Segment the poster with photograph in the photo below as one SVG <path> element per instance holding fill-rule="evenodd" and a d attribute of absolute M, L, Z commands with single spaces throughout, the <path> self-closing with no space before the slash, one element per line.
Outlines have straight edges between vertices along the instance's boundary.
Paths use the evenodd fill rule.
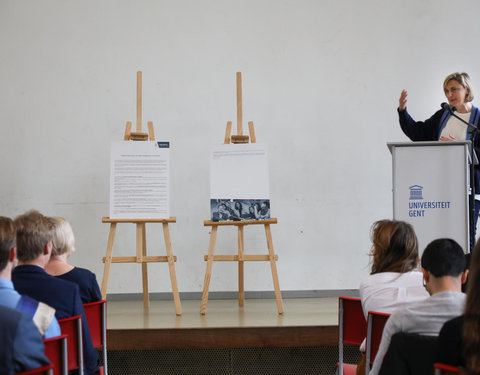
<path fill-rule="evenodd" d="M 210 162 L 210 194 L 211 221 L 261 220 L 270 219 L 270 203 L 267 148 L 265 144 L 256 143 L 247 144 L 230 144 L 214 146 L 211 151 Z"/>
<path fill-rule="evenodd" d="M 169 142 L 145 141 L 114 141 L 111 145 L 110 190 L 110 219 L 158 219 L 169 218 Z"/>

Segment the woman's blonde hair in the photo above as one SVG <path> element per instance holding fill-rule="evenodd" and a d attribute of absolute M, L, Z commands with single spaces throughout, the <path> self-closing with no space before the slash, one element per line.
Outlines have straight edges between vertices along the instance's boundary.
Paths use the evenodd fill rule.
<path fill-rule="evenodd" d="M 52 256 L 59 255 L 69 252 L 75 251 L 74 243 L 75 241 L 73 231 L 71 225 L 64 218 L 60 217 L 52 217 L 51 219 L 54 224 L 54 232 L 53 241 Z"/>
<path fill-rule="evenodd" d="M 454 80 L 459 83 L 462 87 L 468 91 L 467 95 L 466 96 L 464 101 L 469 102 L 473 101 L 474 97 L 473 89 L 470 78 L 468 74 L 464 72 L 460 73 L 461 72 L 457 72 L 449 75 L 445 78 L 443 86 L 444 90 L 449 82 L 453 80 Z"/>

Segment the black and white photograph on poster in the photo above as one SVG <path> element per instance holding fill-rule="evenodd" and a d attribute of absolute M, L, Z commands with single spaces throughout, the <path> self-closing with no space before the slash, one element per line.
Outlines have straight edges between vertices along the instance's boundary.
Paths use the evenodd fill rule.
<path fill-rule="evenodd" d="M 214 146 L 211 153 L 210 162 L 210 192 L 211 220 L 219 221 L 261 220 L 270 219 L 270 203 L 267 148 L 265 144 L 254 143 L 252 144 L 228 144 Z"/>
<path fill-rule="evenodd" d="M 266 220 L 270 219 L 270 199 L 233 199 L 229 200 L 225 199 L 211 199 L 211 210 L 212 214 L 211 221 L 235 221 L 258 220 Z"/>

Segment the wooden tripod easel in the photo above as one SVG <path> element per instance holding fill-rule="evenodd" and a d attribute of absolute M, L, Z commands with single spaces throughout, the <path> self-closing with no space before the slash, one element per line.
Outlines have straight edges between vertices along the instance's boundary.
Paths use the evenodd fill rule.
<path fill-rule="evenodd" d="M 208 299 L 209 287 L 212 271 L 213 261 L 234 261 L 238 262 L 238 274 L 239 304 L 240 308 L 244 306 L 244 261 L 269 261 L 271 268 L 276 299 L 278 313 L 283 315 L 283 303 L 278 278 L 278 274 L 276 264 L 278 257 L 274 252 L 273 242 L 270 228 L 270 224 L 277 224 L 277 218 L 272 218 L 268 220 L 233 221 L 217 222 L 209 220 L 204 220 L 204 226 L 212 226 L 208 254 L 204 258 L 207 263 L 200 312 L 202 315 L 206 313 L 206 307 Z M 248 255 L 244 253 L 244 227 L 248 225 L 261 225 L 264 224 L 268 251 L 268 255 Z M 217 231 L 219 226 L 236 226 L 238 230 L 238 255 L 214 255 Z M 237 135 L 231 135 L 232 121 L 227 122 L 225 137 L 224 143 L 249 143 L 249 135 L 243 135 L 242 122 L 242 88 L 241 73 L 237 72 L 236 76 L 237 90 Z M 256 143 L 256 139 L 255 135 L 253 122 L 249 121 L 249 127 L 250 139 L 251 143 Z"/>
<path fill-rule="evenodd" d="M 174 262 L 177 262 L 177 257 L 173 256 L 169 228 L 168 223 L 176 223 L 176 217 L 171 217 L 168 219 L 111 219 L 108 217 L 102 217 L 102 223 L 110 223 L 110 230 L 108 240 L 106 255 L 102 260 L 105 264 L 101 290 L 102 298 L 105 299 L 107 290 L 110 267 L 111 263 L 139 263 L 142 265 L 143 299 L 145 308 L 149 308 L 148 276 L 147 264 L 151 262 L 168 262 L 176 315 L 182 314 Z M 136 256 L 118 257 L 112 257 L 114 241 L 117 223 L 132 223 L 136 225 Z M 124 140 L 127 141 L 131 140 L 138 141 L 155 140 L 153 122 L 148 122 L 148 134 L 142 131 L 142 73 L 140 70 L 137 74 L 137 115 L 136 132 L 131 132 L 132 122 L 127 122 L 125 131 Z M 167 256 L 147 256 L 146 245 L 146 223 L 162 223 Z"/>

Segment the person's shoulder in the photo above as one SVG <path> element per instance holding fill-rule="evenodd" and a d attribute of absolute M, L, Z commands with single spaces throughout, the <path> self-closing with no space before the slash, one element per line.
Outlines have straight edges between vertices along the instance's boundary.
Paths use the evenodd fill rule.
<path fill-rule="evenodd" d="M 398 280 L 399 282 L 403 282 L 409 284 L 411 283 L 416 284 L 422 285 L 423 280 L 423 276 L 422 272 L 415 270 L 399 274 Z"/>
<path fill-rule="evenodd" d="M 443 327 L 449 328 L 461 326 L 463 325 L 464 317 L 465 316 L 461 315 L 449 320 L 446 322 L 445 323 Z"/>
<path fill-rule="evenodd" d="M 2 323 L 7 322 L 18 322 L 21 318 L 22 315 L 28 316 L 27 314 L 22 312 L 22 311 L 11 308 L 6 306 L 0 305 L 0 320 Z"/>
<path fill-rule="evenodd" d="M 78 286 L 75 282 L 67 280 L 54 276 L 49 275 L 47 274 L 48 279 L 50 283 L 60 290 L 64 291 L 75 292 L 75 289 L 78 293 Z"/>
<path fill-rule="evenodd" d="M 91 271 L 89 269 L 78 267 L 74 267 L 73 271 L 79 275 L 82 275 L 86 277 L 91 277 L 96 275 Z"/>

